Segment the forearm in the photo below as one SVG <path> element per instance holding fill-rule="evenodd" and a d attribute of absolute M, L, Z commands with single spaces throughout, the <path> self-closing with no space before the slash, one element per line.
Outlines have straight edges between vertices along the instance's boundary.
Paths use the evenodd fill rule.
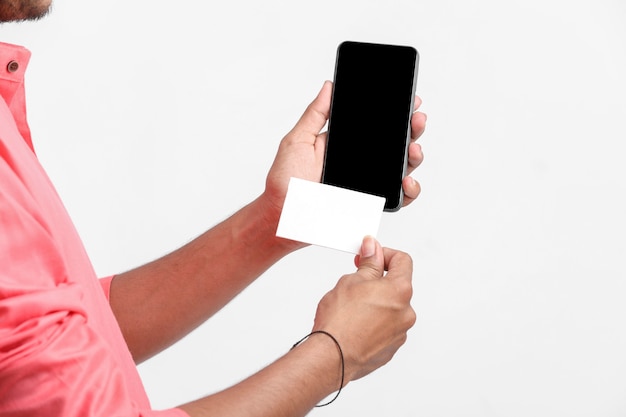
<path fill-rule="evenodd" d="M 267 209 L 265 200 L 262 196 L 224 221 L 176 251 L 148 264 L 115 277 L 111 285 L 110 303 L 135 360 L 139 362 L 159 352 L 188 333 L 220 309 L 275 262 L 295 248 L 293 243 L 275 237 L 276 210 Z"/>
<path fill-rule="evenodd" d="M 180 407 L 193 417 L 223 416 L 252 417 L 286 417 L 303 416 L 325 397 L 338 389 L 341 382 L 341 365 L 339 352 L 333 341 L 325 335 L 313 335 L 302 344 L 266 368 L 231 388 Z"/>

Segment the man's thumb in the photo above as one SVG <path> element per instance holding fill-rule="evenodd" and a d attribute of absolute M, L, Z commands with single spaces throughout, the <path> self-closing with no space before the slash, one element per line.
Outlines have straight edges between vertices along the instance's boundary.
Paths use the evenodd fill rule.
<path fill-rule="evenodd" d="M 318 135 L 326 123 L 329 116 L 332 87 L 332 82 L 326 81 L 315 99 L 309 105 L 295 126 L 294 130 L 299 130 L 303 132 L 314 136 Z"/>
<path fill-rule="evenodd" d="M 379 278 L 383 276 L 384 270 L 384 258 L 382 248 L 379 242 L 371 236 L 366 236 L 363 240 L 360 253 L 358 270 L 371 274 L 372 278 Z"/>

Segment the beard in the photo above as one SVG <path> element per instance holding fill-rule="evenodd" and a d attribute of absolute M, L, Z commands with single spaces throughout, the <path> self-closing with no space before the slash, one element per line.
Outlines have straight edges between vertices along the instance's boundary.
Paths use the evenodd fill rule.
<path fill-rule="evenodd" d="M 36 20 L 40 19 L 47 15 L 49 11 L 51 3 L 51 0 L 0 0 L 0 22 Z"/>

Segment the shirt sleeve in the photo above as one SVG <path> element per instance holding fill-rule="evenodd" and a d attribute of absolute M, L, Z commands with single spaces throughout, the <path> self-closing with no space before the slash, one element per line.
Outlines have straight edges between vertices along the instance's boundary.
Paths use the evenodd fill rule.
<path fill-rule="evenodd" d="M 84 304 L 85 288 L 67 276 L 66 260 L 62 257 L 58 246 L 32 198 L 8 163 L 0 156 L 0 319 L 0 416 L 94 417 L 131 416 L 187 416 L 181 409 L 155 411 L 138 405 L 126 386 L 124 374 L 109 346 L 92 322 Z"/>
<path fill-rule="evenodd" d="M 112 281 L 112 280 L 115 276 L 107 276 L 109 277 L 105 277 L 98 279 L 104 294 L 107 300 L 110 300 L 110 289 Z"/>

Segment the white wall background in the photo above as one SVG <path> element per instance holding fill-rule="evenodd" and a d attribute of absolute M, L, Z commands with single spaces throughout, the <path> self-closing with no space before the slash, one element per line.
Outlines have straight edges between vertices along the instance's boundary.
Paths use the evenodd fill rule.
<path fill-rule="evenodd" d="M 335 404 L 312 415 L 413 416 L 626 416 L 626 166 L 626 3 L 622 0 L 433 1 L 247 1 L 193 2 L 56 0 L 52 15 L 43 22 L 0 26 L 0 40 L 27 45 L 34 53 L 28 75 L 30 119 L 39 155 L 64 198 L 100 274 L 112 274 L 158 257 L 215 224 L 259 194 L 278 143 L 332 72 L 336 45 L 345 39 L 412 44 L 422 53 L 418 89 L 430 119 L 422 143 L 427 159 L 416 173 L 424 189 L 419 201 L 397 214 L 385 214 L 379 236 L 384 244 L 411 252 L 415 261 L 415 307 L 420 317 L 406 345 L 388 366 L 349 386 Z M 222 312 L 176 346 L 139 367 L 154 407 L 170 407 L 233 384 L 279 356 L 310 329 L 317 300 L 352 266 L 352 256 L 318 248 L 308 248 L 280 262 Z"/>

